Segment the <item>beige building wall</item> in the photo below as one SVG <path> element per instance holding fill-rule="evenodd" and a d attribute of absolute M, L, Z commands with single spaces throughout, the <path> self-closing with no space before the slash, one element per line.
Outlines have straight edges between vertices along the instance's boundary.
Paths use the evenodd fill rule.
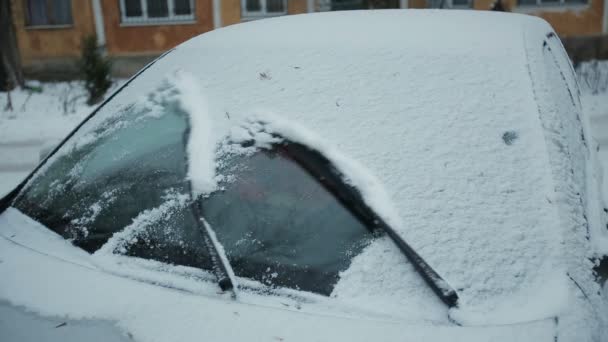
<path fill-rule="evenodd" d="M 604 0 L 588 0 L 589 4 L 577 5 L 570 5 L 540 6 L 536 7 L 526 6 L 517 6 L 518 0 L 504 0 L 503 4 L 512 12 L 532 15 L 540 17 L 549 22 L 560 36 L 570 36 L 593 35 L 602 33 L 603 27 Z M 488 10 L 495 0 L 474 0 L 474 9 L 483 10 Z"/>
<path fill-rule="evenodd" d="M 427 8 L 427 4 L 426 0 L 409 0 L 408 3 L 409 8 L 418 9 L 420 9 Z"/>
<path fill-rule="evenodd" d="M 121 14 L 118 0 L 102 0 L 102 6 L 106 39 L 106 48 L 110 56 L 147 55 L 157 55 L 195 36 L 213 29 L 213 19 L 212 0 L 194 0 L 194 21 L 183 23 L 178 22 L 167 24 L 163 23 L 139 25 L 121 25 Z M 85 0 L 73 0 L 72 2 L 81 1 Z"/>
<path fill-rule="evenodd" d="M 307 13 L 307 0 L 288 0 L 288 14 L 298 14 Z"/>
<path fill-rule="evenodd" d="M 221 8 L 222 26 L 226 26 L 234 24 L 241 22 L 241 0 L 221 0 Z"/>
<path fill-rule="evenodd" d="M 538 16 L 544 19 L 551 24 L 558 34 L 565 37 L 571 36 L 592 35 L 601 34 L 603 29 L 603 17 L 605 0 L 588 0 L 589 4 L 578 7 L 573 7 L 569 10 L 567 6 L 564 10 L 526 10 L 521 6 L 514 11 L 521 13 L 525 13 Z"/>
<path fill-rule="evenodd" d="M 115 67 L 116 71 L 124 64 L 123 70 L 118 73 L 122 75 L 128 75 L 146 63 L 151 58 L 196 35 L 212 30 L 216 21 L 220 22 L 223 27 L 251 19 L 242 17 L 241 8 L 241 0 L 195 0 L 195 22 L 136 26 L 121 25 L 120 16 L 119 0 L 101 0 L 107 49 L 109 55 L 117 60 Z M 51 70 L 58 76 L 69 77 L 76 68 L 75 62 L 79 55 L 82 38 L 95 33 L 95 22 L 91 0 L 71 0 L 73 24 L 59 27 L 28 27 L 25 8 L 26 0 L 0 0 L 11 1 L 13 12 L 17 42 L 25 71 L 29 74 Z M 595 36 L 603 33 L 606 17 L 605 0 L 589 0 L 588 4 L 581 5 L 528 7 L 516 5 L 518 0 L 503 0 L 506 7 L 513 12 L 538 16 L 548 21 L 561 37 Z M 314 9 L 327 8 L 327 0 L 314 0 L 309 5 L 309 0 L 287 0 L 287 14 L 306 13 L 310 7 Z M 488 10 L 495 0 L 473 0 L 473 8 L 477 10 Z M 427 8 L 428 4 L 427 0 L 407 0 L 407 8 Z M 219 21 L 214 18 L 214 13 L 219 13 Z M 213 8 L 214 4 L 219 4 L 220 8 Z"/>
<path fill-rule="evenodd" d="M 26 75 L 44 79 L 69 79 L 77 76 L 77 61 L 81 53 L 81 42 L 84 37 L 95 34 L 95 19 L 91 0 L 71 0 L 73 24 L 62 26 L 51 26 L 29 27 L 27 21 L 26 0 L 11 0 L 17 43 Z M 122 25 L 119 0 L 101 0 L 101 8 L 103 13 L 106 49 L 107 53 L 113 60 L 113 70 L 116 75 L 124 77 L 131 75 L 157 55 L 197 35 L 213 29 L 213 15 L 212 0 L 194 0 L 195 18 L 193 22 L 181 23 L 165 23 L 138 25 Z"/>

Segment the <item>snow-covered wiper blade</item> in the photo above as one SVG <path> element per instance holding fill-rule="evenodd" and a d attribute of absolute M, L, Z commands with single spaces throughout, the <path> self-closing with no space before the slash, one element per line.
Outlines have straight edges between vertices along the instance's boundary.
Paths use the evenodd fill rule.
<path fill-rule="evenodd" d="M 231 278 L 232 269 L 225 256 L 223 250 L 220 250 L 218 243 L 215 237 L 215 234 L 206 223 L 201 215 L 200 204 L 200 199 L 195 199 L 191 204 L 191 210 L 196 219 L 197 225 L 204 238 L 205 246 L 210 256 L 213 268 L 213 272 L 216 277 L 219 286 L 222 291 L 231 291 L 234 297 L 236 297 L 236 289 L 232 276 Z"/>
<path fill-rule="evenodd" d="M 280 147 L 286 151 L 295 161 L 315 178 L 343 204 L 349 210 L 370 229 L 384 232 L 391 238 L 431 289 L 448 307 L 455 307 L 458 303 L 458 294 L 400 235 L 368 206 L 357 189 L 345 183 L 343 175 L 332 164 L 327 158 L 320 153 L 302 144 L 291 142 L 283 142 Z"/>
<path fill-rule="evenodd" d="M 323 154 L 305 145 L 287 140 L 278 135 L 274 134 L 277 142 L 272 144 L 272 150 L 283 153 L 296 163 L 329 192 L 356 218 L 373 233 L 380 233 L 387 234 L 395 243 L 399 249 L 413 265 L 415 269 L 438 297 L 449 307 L 455 307 L 458 303 L 458 296 L 455 290 L 383 219 L 372 209 L 367 205 L 359 190 L 345 182 L 343 175 Z M 230 291 L 236 296 L 236 285 L 234 281 L 234 274 L 232 267 L 219 241 L 214 238 L 215 234 L 212 227 L 201 221 L 199 228 L 205 237 L 207 247 L 213 260 L 214 269 L 219 285 L 223 291 Z M 194 198 L 193 208 L 195 216 L 202 220 L 204 215 L 201 205 L 202 198 Z M 250 146 L 252 142 L 245 142 Z"/>

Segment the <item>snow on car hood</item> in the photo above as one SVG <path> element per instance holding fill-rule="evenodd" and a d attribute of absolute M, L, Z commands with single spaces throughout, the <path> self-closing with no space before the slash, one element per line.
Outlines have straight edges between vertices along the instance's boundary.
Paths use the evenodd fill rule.
<path fill-rule="evenodd" d="M 113 99 L 112 110 L 152 91 L 158 84 L 178 73 L 188 75 L 189 87 L 199 88 L 206 101 L 184 105 L 193 115 L 204 115 L 216 140 L 234 133 L 234 128 L 260 118 L 270 123 L 277 132 L 315 146 L 338 163 L 380 214 L 460 293 L 460 308 L 452 316 L 467 324 L 507 324 L 555 317 L 567 310 L 572 286 L 566 275 L 567 264 L 559 256 L 563 249 L 556 189 L 528 63 L 524 30 L 538 31 L 529 44 L 543 44 L 541 37 L 552 30 L 545 22 L 527 16 L 455 11 L 363 11 L 284 17 L 231 26 L 195 38 L 183 44 L 149 68 Z M 447 312 L 389 240 L 381 240 L 365 250 L 343 274 L 332 296 L 355 304 L 373 301 L 395 315 L 447 324 Z M 192 130 L 189 150 L 195 163 L 210 154 L 197 148 L 209 143 L 208 129 Z M 211 170 L 203 167 L 192 179 L 204 175 L 199 189 L 212 188 Z M 204 126 L 204 120 L 191 123 Z"/>
<path fill-rule="evenodd" d="M 199 288 L 197 292 L 182 291 L 133 280 L 133 274 L 128 278 L 111 274 L 95 267 L 96 262 L 91 255 L 75 249 L 60 237 L 13 209 L 9 209 L 0 219 L 2 233 L 10 233 L 16 242 L 0 237 L 0 274 L 11 276 L 0 287 L 0 296 L 13 304 L 18 303 L 42 316 L 59 317 L 63 322 L 76 323 L 70 320 L 100 321 L 107 331 L 106 338 L 115 337 L 118 331 L 128 340 L 152 342 L 161 341 L 357 341 L 363 342 L 378 339 L 385 341 L 458 341 L 472 342 L 495 341 L 554 341 L 555 322 L 550 319 L 512 326 L 474 327 L 462 327 L 434 325 L 419 325 L 383 319 L 368 319 L 351 315 L 350 317 L 313 313 L 291 306 L 270 307 L 262 305 L 243 304 Z M 14 328 L 7 331 L 0 330 L 0 337 L 4 340 L 22 339 L 29 334 L 10 335 Z M 34 251 L 21 245 L 19 241 L 26 241 L 38 248 L 46 249 L 49 254 Z M 32 335 L 47 338 L 58 335 L 39 331 Z M 36 272 L 24 272 L 23 267 L 35 268 Z M 15 317 L 3 317 L 3 321 L 13 322 Z M 104 334 L 103 329 L 96 329 L 96 333 Z M 37 324 L 37 329 L 45 324 Z M 118 329 L 112 329 L 114 323 Z"/>

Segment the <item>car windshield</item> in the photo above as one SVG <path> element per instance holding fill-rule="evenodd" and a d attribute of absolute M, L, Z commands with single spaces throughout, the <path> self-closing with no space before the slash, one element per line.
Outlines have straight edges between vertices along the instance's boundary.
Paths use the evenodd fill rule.
<path fill-rule="evenodd" d="M 116 254 L 193 267 L 215 273 L 223 290 L 230 289 L 234 285 L 228 274 L 234 272 L 242 284 L 260 284 L 264 287 L 283 287 L 330 296 L 342 274 L 372 241 L 387 233 L 411 262 L 427 283 L 448 305 L 456 305 L 456 294 L 389 226 L 368 207 L 356 188 L 346 183 L 340 171 L 318 151 L 276 135 L 272 144 L 236 143 L 225 140 L 215 147 L 218 190 L 193 197 L 188 172 L 188 147 L 191 120 L 176 96 L 180 91 L 168 84 L 164 84 L 141 99 L 128 101 L 120 107 L 104 106 L 40 168 L 12 202 L 13 206 L 88 252 Z"/>
<path fill-rule="evenodd" d="M 311 175 L 296 162 L 282 144 L 271 149 L 261 149 L 250 155 L 229 155 L 222 158 L 220 173 L 226 176 L 221 190 L 201 199 L 202 215 L 213 228 L 226 251 L 230 264 L 238 276 L 254 279 L 272 286 L 282 286 L 329 295 L 339 277 L 339 273 L 348 267 L 352 258 L 357 255 L 374 237 L 373 232 L 360 221 Z"/>
<path fill-rule="evenodd" d="M 250 279 L 272 287 L 285 287 L 329 295 L 338 280 L 339 275 L 374 237 L 373 231 L 359 220 L 311 175 L 296 163 L 286 150 L 280 148 L 250 149 L 244 154 L 218 154 L 218 174 L 222 175 L 221 190 L 200 198 L 200 214 L 192 210 L 187 169 L 186 143 L 189 124 L 187 115 L 171 97 L 171 89 L 158 89 L 156 94 L 150 94 L 146 100 L 147 106 L 137 102 L 124 106 L 115 113 L 102 112 L 94 123 L 66 145 L 32 181 L 14 202 L 15 207 L 90 253 L 102 251 L 212 270 L 213 264 L 204 235 L 197 222 L 203 217 L 216 233 L 237 276 Z"/>

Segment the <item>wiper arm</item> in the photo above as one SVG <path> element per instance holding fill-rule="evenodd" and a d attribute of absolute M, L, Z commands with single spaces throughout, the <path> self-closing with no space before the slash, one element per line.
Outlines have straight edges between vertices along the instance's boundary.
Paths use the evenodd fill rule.
<path fill-rule="evenodd" d="M 285 141 L 278 146 L 316 179 L 329 191 L 349 210 L 368 227 L 385 232 L 395 243 L 401 251 L 413 265 L 415 269 L 438 297 L 450 308 L 457 306 L 459 298 L 457 292 L 389 225 L 372 210 L 366 203 L 358 190 L 343 181 L 343 176 L 332 164 L 328 159 L 319 152 L 299 143 Z"/>
<path fill-rule="evenodd" d="M 218 281 L 218 284 L 222 291 L 232 291 L 232 298 L 236 298 L 236 285 L 231 274 L 233 274 L 232 269 L 227 259 L 223 250 L 220 246 L 214 232 L 204 219 L 199 206 L 200 202 L 200 198 L 192 200 L 191 209 L 197 223 L 197 226 L 203 235 L 206 248 L 210 255 L 213 266 L 213 271 Z"/>

